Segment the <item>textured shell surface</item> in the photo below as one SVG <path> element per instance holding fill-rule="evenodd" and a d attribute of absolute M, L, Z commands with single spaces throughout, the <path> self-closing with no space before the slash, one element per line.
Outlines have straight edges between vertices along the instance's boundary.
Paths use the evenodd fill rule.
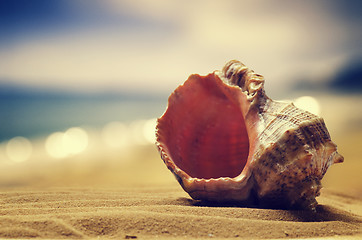
<path fill-rule="evenodd" d="M 343 158 L 337 151 L 336 145 L 332 141 L 322 118 L 296 107 L 291 103 L 284 103 L 272 100 L 264 92 L 264 77 L 255 73 L 240 62 L 233 60 L 226 64 L 222 71 L 216 71 L 206 76 L 192 75 L 170 95 L 166 111 L 158 120 L 156 128 L 157 144 L 161 157 L 168 168 L 175 176 L 182 187 L 193 199 L 217 202 L 236 202 L 247 205 L 287 208 L 293 207 L 314 209 L 317 204 L 316 197 L 320 194 L 321 180 L 329 167 L 334 163 L 343 162 Z"/>

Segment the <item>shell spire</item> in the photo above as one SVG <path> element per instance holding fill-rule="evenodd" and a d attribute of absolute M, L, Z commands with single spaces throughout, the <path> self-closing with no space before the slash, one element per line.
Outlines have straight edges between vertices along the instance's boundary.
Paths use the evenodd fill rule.
<path fill-rule="evenodd" d="M 265 83 L 264 77 L 260 75 L 255 73 L 239 61 L 235 60 L 230 60 L 224 67 L 222 71 L 222 77 L 227 80 L 230 85 L 235 85 L 240 87 L 243 92 L 245 92 L 248 97 L 248 100 L 252 102 L 258 99 L 262 99 L 266 97 L 264 90 L 264 81 Z"/>

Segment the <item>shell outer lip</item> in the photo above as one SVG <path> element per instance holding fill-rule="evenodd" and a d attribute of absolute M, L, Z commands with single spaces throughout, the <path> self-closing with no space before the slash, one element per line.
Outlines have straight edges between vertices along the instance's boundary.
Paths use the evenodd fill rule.
<path fill-rule="evenodd" d="M 250 171 L 246 171 L 244 167 L 243 171 L 239 175 L 233 178 L 228 177 L 212 178 L 208 179 L 200 178 L 194 178 L 189 175 L 184 171 L 176 166 L 167 154 L 161 144 L 157 142 L 157 146 L 162 159 L 166 165 L 168 169 L 172 172 L 176 179 L 182 187 L 193 199 L 198 200 L 205 200 L 210 201 L 221 202 L 225 201 L 225 195 L 219 194 L 222 192 L 231 196 L 226 197 L 232 201 L 244 201 L 249 198 L 252 184 L 248 183 L 252 180 Z"/>

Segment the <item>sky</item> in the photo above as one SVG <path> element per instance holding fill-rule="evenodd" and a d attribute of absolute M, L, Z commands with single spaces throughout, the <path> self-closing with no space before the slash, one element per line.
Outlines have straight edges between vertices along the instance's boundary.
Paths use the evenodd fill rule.
<path fill-rule="evenodd" d="M 323 82 L 333 78 L 343 66 L 352 59 L 361 59 L 362 53 L 361 47 L 362 37 L 361 28 L 362 18 L 360 14 L 362 9 L 360 1 L 326 1 L 297 1 L 275 0 L 268 1 L 208 0 L 181 1 L 155 0 L 53 0 L 1 0 L 0 8 L 0 84 L 13 84 L 24 86 L 84 92 L 92 92 L 114 90 L 136 92 L 150 92 L 159 93 L 170 92 L 194 73 L 205 74 L 222 68 L 225 63 L 232 59 L 238 59 L 257 72 L 265 76 L 267 90 L 275 93 L 289 89 L 296 81 Z"/>

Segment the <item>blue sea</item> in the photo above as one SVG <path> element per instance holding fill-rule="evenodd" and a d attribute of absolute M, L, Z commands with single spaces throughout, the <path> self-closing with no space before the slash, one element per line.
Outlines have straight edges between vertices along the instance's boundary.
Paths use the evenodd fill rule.
<path fill-rule="evenodd" d="M 39 137 L 45 137 L 54 132 L 59 131 L 64 131 L 72 127 L 79 127 L 99 129 L 103 128 L 107 123 L 115 121 L 122 122 L 127 124 L 137 120 L 145 120 L 159 117 L 165 111 L 167 104 L 168 93 L 157 94 L 155 93 L 150 94 L 126 92 L 92 93 L 66 92 L 34 89 L 30 89 L 22 87 L 6 86 L 0 83 L 0 142 L 7 141 L 14 137 L 19 136 L 25 137 L 31 139 Z M 345 121 L 350 123 L 341 125 L 360 128 L 362 112 L 350 107 L 359 105 L 362 100 L 361 94 L 339 93 L 310 91 L 300 92 L 291 91 L 284 97 L 292 99 L 305 95 L 314 96 L 320 106 L 322 114 L 328 121 L 329 125 Z M 339 111 L 346 111 L 346 113 L 335 115 L 336 109 Z M 342 129 L 340 127 L 331 129 Z"/>
<path fill-rule="evenodd" d="M 114 94 L 106 95 L 82 95 L 78 96 L 63 94 L 37 94 L 21 93 L 0 94 L 0 142 L 8 140 L 16 136 L 22 136 L 28 138 L 42 137 L 56 131 L 63 131 L 68 128 L 76 126 L 94 128 L 100 128 L 112 121 L 118 121 L 128 123 L 141 119 L 147 119 L 159 117 L 165 110 L 167 103 L 167 97 L 163 96 L 162 97 L 116 96 Z"/>

